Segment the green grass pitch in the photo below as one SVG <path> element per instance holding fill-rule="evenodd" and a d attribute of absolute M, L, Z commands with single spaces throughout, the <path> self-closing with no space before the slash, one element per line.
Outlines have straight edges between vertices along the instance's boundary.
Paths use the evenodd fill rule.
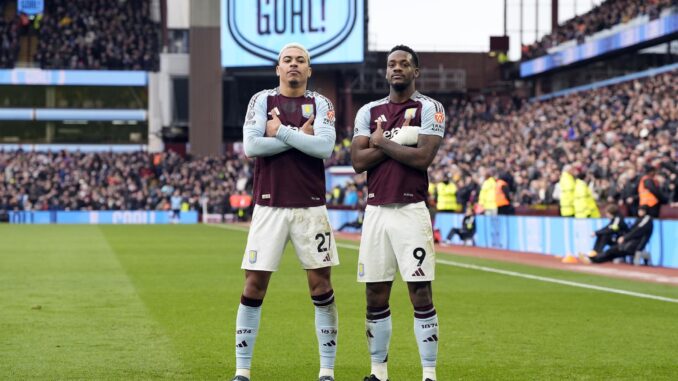
<path fill-rule="evenodd" d="M 0 225 L 0 380 L 230 380 L 234 370 L 234 323 L 244 276 L 239 267 L 246 238 L 244 231 L 209 226 L 35 226 Z M 678 303 L 639 298 L 438 264 L 433 298 L 440 317 L 438 381 L 455 380 L 678 380 Z M 317 380 L 318 358 L 311 303 L 304 274 L 289 246 L 279 272 L 274 275 L 263 308 L 263 319 L 253 358 L 253 380 Z M 369 357 L 364 336 L 364 289 L 355 279 L 357 254 L 354 241 L 340 246 L 341 265 L 332 271 L 340 318 L 339 346 L 335 372 L 337 380 L 361 380 L 369 371 Z M 394 330 L 389 357 L 389 374 L 392 381 L 420 381 L 420 365 L 413 333 L 412 310 L 402 281 L 395 282 L 391 303 Z M 678 288 L 439 254 L 438 258 L 678 299 Z"/>

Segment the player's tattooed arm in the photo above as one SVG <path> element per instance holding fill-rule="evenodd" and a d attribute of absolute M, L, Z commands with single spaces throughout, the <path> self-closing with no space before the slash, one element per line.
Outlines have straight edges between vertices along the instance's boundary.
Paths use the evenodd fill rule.
<path fill-rule="evenodd" d="M 257 93 L 252 99 L 248 108 L 246 120 L 243 126 L 243 144 L 245 153 L 248 157 L 271 156 L 285 151 L 291 148 L 291 146 L 273 137 L 266 136 L 267 119 L 266 106 L 265 102 L 266 96 L 262 93 Z"/>

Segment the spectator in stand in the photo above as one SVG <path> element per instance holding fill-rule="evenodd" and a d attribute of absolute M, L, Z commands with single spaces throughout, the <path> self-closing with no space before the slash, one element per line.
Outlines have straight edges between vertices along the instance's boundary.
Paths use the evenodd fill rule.
<path fill-rule="evenodd" d="M 229 210 L 228 200 L 231 193 L 238 192 L 238 182 L 248 187 L 252 171 L 251 163 L 235 155 L 228 155 L 219 159 L 209 158 L 185 159 L 175 153 L 150 154 L 142 152 L 124 153 L 36 152 L 0 152 L 0 200 L 4 200 L 8 210 L 171 210 L 170 197 L 178 190 L 191 210 L 201 210 L 200 199 L 207 199 L 207 213 L 223 213 Z"/>
<path fill-rule="evenodd" d="M 678 103 L 675 96 L 678 91 L 678 71 L 673 71 L 662 74 L 541 101 L 528 102 L 504 97 L 463 99 L 453 101 L 448 108 L 450 122 L 446 128 L 452 133 L 446 134 L 432 169 L 431 176 L 453 165 L 477 184 L 481 183 L 478 175 L 482 168 L 503 166 L 514 179 L 513 203 L 517 206 L 542 203 L 553 204 L 561 193 L 557 186 L 561 167 L 578 162 L 590 168 L 596 177 L 590 183 L 601 202 L 625 204 L 630 201 L 631 211 L 626 215 L 633 215 L 633 205 L 637 205 L 637 185 L 630 185 L 637 173 L 643 171 L 644 163 L 655 161 L 658 155 L 668 155 L 673 159 L 678 145 Z M 671 179 L 669 171 L 662 166 L 657 178 Z M 460 183 L 458 192 L 461 202 L 465 202 L 465 191 Z M 670 191 L 668 180 L 664 186 Z"/>
<path fill-rule="evenodd" d="M 658 18 L 664 9 L 677 5 L 675 0 L 607 0 L 586 13 L 568 20 L 560 25 L 549 34 L 543 36 L 541 40 L 531 45 L 522 45 L 522 59 L 532 59 L 547 54 L 547 50 L 567 41 L 576 40 L 578 44 L 585 42 L 585 37 L 630 21 L 637 17 L 646 15 L 650 21 Z"/>
<path fill-rule="evenodd" d="M 5 9 L 6 3 L 4 0 L 0 0 L 0 68 L 4 68 L 9 69 L 14 68 L 19 52 L 19 18 L 15 15 L 13 18 L 5 19 Z"/>
<path fill-rule="evenodd" d="M 160 37 L 161 27 L 159 23 L 152 21 L 150 8 L 154 2 L 141 0 L 45 0 L 45 13 L 40 27 L 38 48 L 34 58 L 45 69 L 101 69 L 157 71 L 159 67 Z"/>

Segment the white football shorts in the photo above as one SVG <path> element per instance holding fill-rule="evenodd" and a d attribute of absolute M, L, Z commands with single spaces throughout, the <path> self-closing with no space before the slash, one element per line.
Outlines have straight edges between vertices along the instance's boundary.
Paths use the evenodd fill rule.
<path fill-rule="evenodd" d="M 313 269 L 339 265 L 339 260 L 333 233 L 329 223 L 329 217 L 325 206 L 321 206 L 305 208 L 286 208 L 255 205 L 246 248 L 243 259 L 241 268 L 247 270 L 270 271 L 277 271 L 287 242 L 291 240 L 303 269 Z"/>
<path fill-rule="evenodd" d="M 394 204 L 366 207 L 359 252 L 358 277 L 358 282 L 381 282 L 394 280 L 396 271 L 400 272 L 403 281 L 408 282 L 433 281 L 435 273 L 435 258 L 434 241 L 430 214 L 424 202 L 409 204 Z"/>

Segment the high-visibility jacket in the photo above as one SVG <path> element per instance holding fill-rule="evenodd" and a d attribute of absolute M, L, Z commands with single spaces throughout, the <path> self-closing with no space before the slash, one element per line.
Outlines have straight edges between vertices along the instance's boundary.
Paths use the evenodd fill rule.
<path fill-rule="evenodd" d="M 560 178 L 559 184 L 560 186 L 560 210 L 562 216 L 573 216 L 575 211 L 574 204 L 575 196 L 574 198 L 575 183 L 575 179 L 571 174 L 567 172 L 563 172 Z"/>
<path fill-rule="evenodd" d="M 484 210 L 497 210 L 496 193 L 496 181 L 493 177 L 489 177 L 482 184 L 479 196 L 479 202 Z"/>
<path fill-rule="evenodd" d="M 588 203 L 588 185 L 584 181 L 580 179 L 576 179 L 575 183 L 574 194 L 574 217 L 579 218 L 588 218 L 590 214 Z"/>
<path fill-rule="evenodd" d="M 436 191 L 438 195 L 437 210 L 451 210 L 457 212 L 461 210 L 460 206 L 457 202 L 457 185 L 452 182 L 448 182 L 446 185 L 445 182 L 436 184 Z"/>
<path fill-rule="evenodd" d="M 452 182 L 446 183 L 442 182 L 437 184 L 436 188 L 437 194 L 437 210 L 456 211 L 460 211 L 461 209 L 457 201 L 456 195 L 457 191 L 457 186 Z"/>
<path fill-rule="evenodd" d="M 600 211 L 597 204 L 595 199 L 593 196 L 593 192 L 591 192 L 590 188 L 587 187 L 588 191 L 587 196 L 587 206 L 589 210 L 589 217 L 592 218 L 600 218 L 601 216 Z"/>
<path fill-rule="evenodd" d="M 652 207 L 658 204 L 659 200 L 644 184 L 647 179 L 649 179 L 657 185 L 656 180 L 645 174 L 640 180 L 638 187 L 639 201 L 639 205 L 641 206 L 645 205 L 649 207 Z"/>
<path fill-rule="evenodd" d="M 429 182 L 428 189 L 428 205 L 432 207 L 436 207 L 436 198 L 437 184 Z"/>
<path fill-rule="evenodd" d="M 575 212 L 574 216 L 577 218 L 600 218 L 600 213 L 598 207 L 589 186 L 582 179 L 578 179 L 575 181 L 574 202 L 574 208 Z"/>
<path fill-rule="evenodd" d="M 502 179 L 496 181 L 496 204 L 498 208 L 501 207 L 510 205 L 509 198 L 508 200 L 508 195 L 506 195 L 503 189 L 504 187 L 509 185 Z"/>

